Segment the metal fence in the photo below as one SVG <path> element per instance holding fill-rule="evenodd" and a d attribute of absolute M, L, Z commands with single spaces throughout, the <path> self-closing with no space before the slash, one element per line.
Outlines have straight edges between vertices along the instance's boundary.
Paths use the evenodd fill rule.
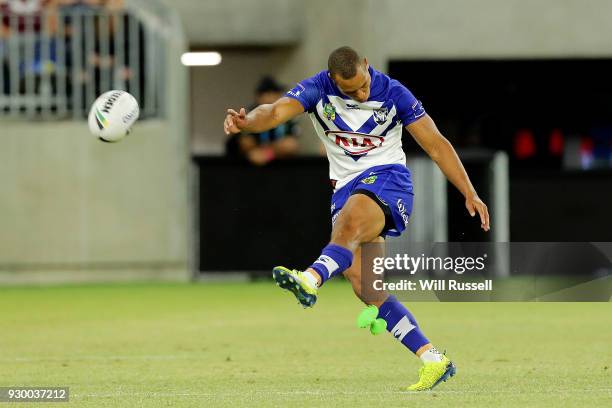
<path fill-rule="evenodd" d="M 166 71 L 166 43 L 167 29 L 164 25 L 163 17 L 155 13 L 128 8 L 111 12 L 104 8 L 83 7 L 67 7 L 27 14 L 19 14 L 0 10 L 0 20 L 2 27 L 0 38 L 0 116 L 22 116 L 49 119 L 83 118 L 97 96 L 110 89 L 121 89 L 132 93 L 140 103 L 142 118 L 158 117 L 164 114 L 163 97 Z"/>

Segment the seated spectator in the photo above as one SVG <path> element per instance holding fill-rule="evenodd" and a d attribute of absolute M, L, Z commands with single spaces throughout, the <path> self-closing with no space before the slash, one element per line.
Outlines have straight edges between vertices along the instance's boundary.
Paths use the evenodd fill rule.
<path fill-rule="evenodd" d="M 56 0 L 0 0 L 0 18 L 1 22 L 0 39 L 0 55 L 4 77 L 3 90 L 4 94 L 9 93 L 10 81 L 18 77 L 18 93 L 25 93 L 25 80 L 26 76 L 33 78 L 37 92 L 43 72 L 52 73 L 56 63 L 56 44 L 53 38 L 48 37 L 45 43 L 40 39 L 43 33 L 49 36 L 53 35 L 54 29 L 53 19 L 47 11 L 54 7 Z M 8 61 L 13 58 L 13 69 Z M 31 58 L 27 58 L 29 52 L 31 52 Z M 46 58 L 42 58 L 46 52 Z"/>
<path fill-rule="evenodd" d="M 298 153 L 297 128 L 295 122 L 290 121 L 268 131 L 254 134 L 239 134 L 231 136 L 226 143 L 226 152 L 228 156 L 245 158 L 251 163 L 258 166 L 264 165 L 278 158 L 286 158 L 294 156 Z M 269 104 L 274 102 L 283 96 L 284 92 L 284 87 L 271 77 L 267 76 L 262 78 L 256 89 L 255 96 L 255 104 L 250 109 L 262 104 Z"/>
<path fill-rule="evenodd" d="M 30 31 L 39 32 L 42 24 L 41 19 L 41 14 L 44 8 L 49 6 L 54 2 L 51 0 L 0 0 L 0 12 L 2 15 L 2 30 L 3 36 L 8 37 L 15 30 L 20 33 L 30 30 Z"/>
<path fill-rule="evenodd" d="M 138 89 L 140 98 L 143 94 L 145 75 L 145 59 L 144 28 L 139 20 L 126 12 L 124 0 L 57 0 L 59 17 L 64 21 L 66 45 L 65 46 L 69 68 L 77 74 L 67 78 L 69 93 L 82 93 L 82 106 L 75 107 L 84 111 L 91 102 L 85 88 L 93 89 L 93 94 L 100 94 L 111 88 L 122 89 L 134 93 Z M 87 42 L 87 46 L 78 53 L 73 52 L 73 41 L 79 44 Z M 138 52 L 137 67 L 132 54 L 136 48 Z M 133 41 L 133 30 L 137 31 L 136 42 Z M 103 82 L 103 76 L 110 79 L 111 83 Z M 134 81 L 136 71 L 139 79 L 138 84 Z M 89 37 L 92 30 L 93 36 Z"/>

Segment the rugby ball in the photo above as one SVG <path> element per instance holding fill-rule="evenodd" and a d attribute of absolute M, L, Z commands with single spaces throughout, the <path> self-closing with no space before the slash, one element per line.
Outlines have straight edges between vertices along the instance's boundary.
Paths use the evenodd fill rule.
<path fill-rule="evenodd" d="M 127 92 L 120 90 L 114 90 L 105 93 L 97 98 L 90 110 L 88 118 L 88 124 L 90 132 L 100 140 L 104 142 L 117 142 L 124 138 L 130 131 L 133 125 L 139 117 L 139 105 L 135 98 Z"/>

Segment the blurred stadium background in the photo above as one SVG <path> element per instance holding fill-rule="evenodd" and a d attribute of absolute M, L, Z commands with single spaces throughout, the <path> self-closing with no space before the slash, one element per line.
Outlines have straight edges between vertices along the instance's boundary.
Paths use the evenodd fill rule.
<path fill-rule="evenodd" d="M 81 0 L 3 0 L 0 84 L 0 113 L 3 126 L 2 225 L 0 232 L 0 282 L 149 279 L 186 280 L 202 272 L 268 270 L 273 263 L 305 264 L 328 237 L 326 165 L 307 119 L 300 122 L 300 157 L 257 168 L 223 158 L 226 141 L 219 124 L 227 107 L 250 106 L 256 84 L 263 75 L 271 75 L 287 86 L 324 68 L 329 50 L 346 43 L 366 53 L 371 64 L 403 81 L 413 90 L 461 153 L 484 197 L 492 204 L 494 230 L 486 237 L 466 218 L 455 192 L 451 191 L 409 137 L 404 140 L 417 180 L 415 215 L 409 240 L 608 241 L 611 221 L 608 213 L 612 126 L 612 87 L 607 77 L 612 65 L 605 19 L 610 3 L 598 0 L 587 10 L 577 1 L 540 1 L 525 7 L 521 1 L 489 2 L 474 0 L 455 5 L 436 0 L 424 7 L 413 1 L 276 1 L 240 2 Z M 87 137 L 83 120 L 94 96 L 114 87 L 131 91 L 142 104 L 143 116 L 134 136 L 117 146 L 104 146 Z M 189 50 L 220 53 L 220 65 L 183 67 L 180 56 Z M 291 204 L 289 209 L 275 198 L 279 190 Z M 289 230 L 301 245 L 290 239 L 277 239 Z M 243 247 L 243 256 L 233 257 L 234 245 Z"/>
<path fill-rule="evenodd" d="M 274 330 L 273 322 L 296 331 L 294 315 L 283 309 L 289 298 L 271 299 L 274 292 L 258 284 L 236 286 L 208 281 L 262 276 L 278 263 L 304 268 L 326 242 L 330 233 L 327 163 L 306 117 L 299 120 L 299 156 L 261 166 L 226 157 L 222 121 L 227 107 L 251 106 L 259 78 L 268 74 L 287 87 L 325 68 L 329 51 L 348 44 L 365 54 L 371 65 L 404 82 L 416 95 L 460 153 L 479 191 L 491 206 L 493 233 L 484 235 L 465 213 L 462 200 L 408 136 L 404 142 L 417 187 L 414 217 L 404 241 L 610 241 L 612 189 L 612 47 L 611 2 L 566 0 L 480 0 L 419 2 L 412 0 L 253 0 L 0 0 L 0 139 L 0 300 L 5 310 L 2 327 L 16 329 L 0 335 L 1 361 L 14 383 L 78 383 L 91 394 L 81 402 L 102 406 L 96 395 L 105 395 L 103 372 L 115 369 L 100 356 L 109 352 L 135 375 L 118 379 L 126 382 L 125 395 L 135 393 L 133 404 L 141 403 L 139 374 L 168 365 L 178 391 L 202 385 L 192 376 L 188 387 L 180 379 L 197 371 L 187 360 L 210 364 L 215 374 L 205 379 L 216 383 L 204 399 L 223 393 L 221 380 L 251 381 L 237 370 L 223 371 L 242 345 L 227 334 L 218 340 L 195 329 L 198 319 L 218 330 L 239 330 L 242 324 Z M 85 117 L 96 95 L 118 87 L 136 95 L 143 113 L 132 135 L 117 145 L 100 143 L 88 134 Z M 452 315 L 460 320 L 461 309 L 478 317 L 477 330 L 494 331 L 497 323 L 530 315 L 533 331 L 552 319 L 552 327 L 534 336 L 545 345 L 552 335 L 567 335 L 553 305 L 544 311 L 526 306 L 495 306 L 498 314 L 467 304 Z M 584 306 L 580 310 L 568 306 L 557 312 L 594 317 L 585 324 L 591 347 L 609 363 L 610 306 Z M 349 323 L 359 306 L 346 286 L 331 304 Z M 65 361 L 75 370 L 94 365 L 92 381 L 52 375 L 55 365 Z M 591 392 L 592 406 L 602 406 L 610 393 L 609 370 L 604 387 L 579 384 Z M 523 362 L 509 364 L 499 372 L 513 379 L 542 350 L 535 346 Z M 159 349 L 139 337 L 163 328 L 171 326 Z M 137 286 L 134 281 L 205 281 L 204 285 Z M 186 52 L 211 52 L 201 66 L 184 66 Z M 244 299 L 229 317 L 218 312 L 225 299 Z M 348 381 L 338 404 L 359 404 Z M 266 405 L 265 386 L 252 400 L 240 395 L 241 403 Z M 502 392 L 478 404 L 511 406 Z M 69 286 L 86 282 L 131 282 L 125 286 Z M 256 372 L 256 356 L 238 353 L 250 371 Z M 81 334 L 89 329 L 109 343 L 104 347 Z M 273 393 L 272 405 L 290 404 L 290 395 Z M 438 328 L 444 341 L 452 339 L 453 322 Z M 488 378 L 488 368 L 482 360 L 475 373 L 478 379 Z M 166 379 L 147 377 L 149 394 Z M 518 333 L 504 333 L 486 340 L 498 344 Z M 64 320 L 75 326 L 63 337 L 57 327 Z M 341 319 L 322 310 L 315 315 L 339 324 Z M 312 331 L 326 324 L 309 317 L 305 324 Z M 519 384 L 511 392 L 528 396 L 536 395 Z M 298 368 L 298 378 L 306 378 L 314 367 Z M 70 284 L 66 286 L 36 290 L 31 285 Z M 506 348 L 498 363 L 512 359 L 513 350 Z M 112 342 L 127 333 L 132 346 Z M 468 392 L 461 402 L 480 407 Z M 569 406 L 579 406 L 580 395 L 571 394 Z M 325 391 L 310 402 L 324 406 Z M 186 350 L 174 336 L 190 339 Z M 559 342 L 554 350 L 560 353 L 570 350 Z M 538 377 L 535 384 L 546 388 L 546 378 Z M 259 322 L 248 314 L 250 309 L 260 313 Z M 339 332 L 331 332 L 348 342 L 352 337 Z M 217 402 L 231 404 L 234 393 Z M 565 371 L 575 362 L 564 356 Z M 84 358 L 70 361 L 69 350 Z M 389 401 L 398 404 L 402 397 L 392 394 Z M 553 386 L 556 391 L 568 386 L 564 381 Z M 210 346 L 215 357 L 202 357 Z M 557 396 L 547 402 L 563 406 Z M 48 344 L 33 340 L 48 335 Z M 585 340 L 575 333 L 573 344 Z M 263 347 L 263 339 L 251 340 Z"/>

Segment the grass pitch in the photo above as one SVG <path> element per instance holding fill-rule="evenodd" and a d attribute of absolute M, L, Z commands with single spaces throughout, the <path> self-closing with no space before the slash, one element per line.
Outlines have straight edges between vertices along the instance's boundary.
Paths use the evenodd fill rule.
<path fill-rule="evenodd" d="M 441 349 L 445 349 L 458 366 L 457 376 L 429 393 L 400 393 L 397 388 L 415 381 L 420 363 L 386 333 L 376 337 L 356 328 L 355 319 L 362 307 L 346 282 L 331 282 L 322 289 L 318 304 L 311 310 L 302 310 L 293 298 L 270 283 L 175 285 L 168 284 L 83 286 L 32 288 L 0 288 L 0 386 L 70 386 L 70 403 L 52 406 L 105 407 L 328 406 L 491 407 L 612 407 L 612 304 L 603 303 L 414 303 L 410 306 L 428 337 Z"/>

